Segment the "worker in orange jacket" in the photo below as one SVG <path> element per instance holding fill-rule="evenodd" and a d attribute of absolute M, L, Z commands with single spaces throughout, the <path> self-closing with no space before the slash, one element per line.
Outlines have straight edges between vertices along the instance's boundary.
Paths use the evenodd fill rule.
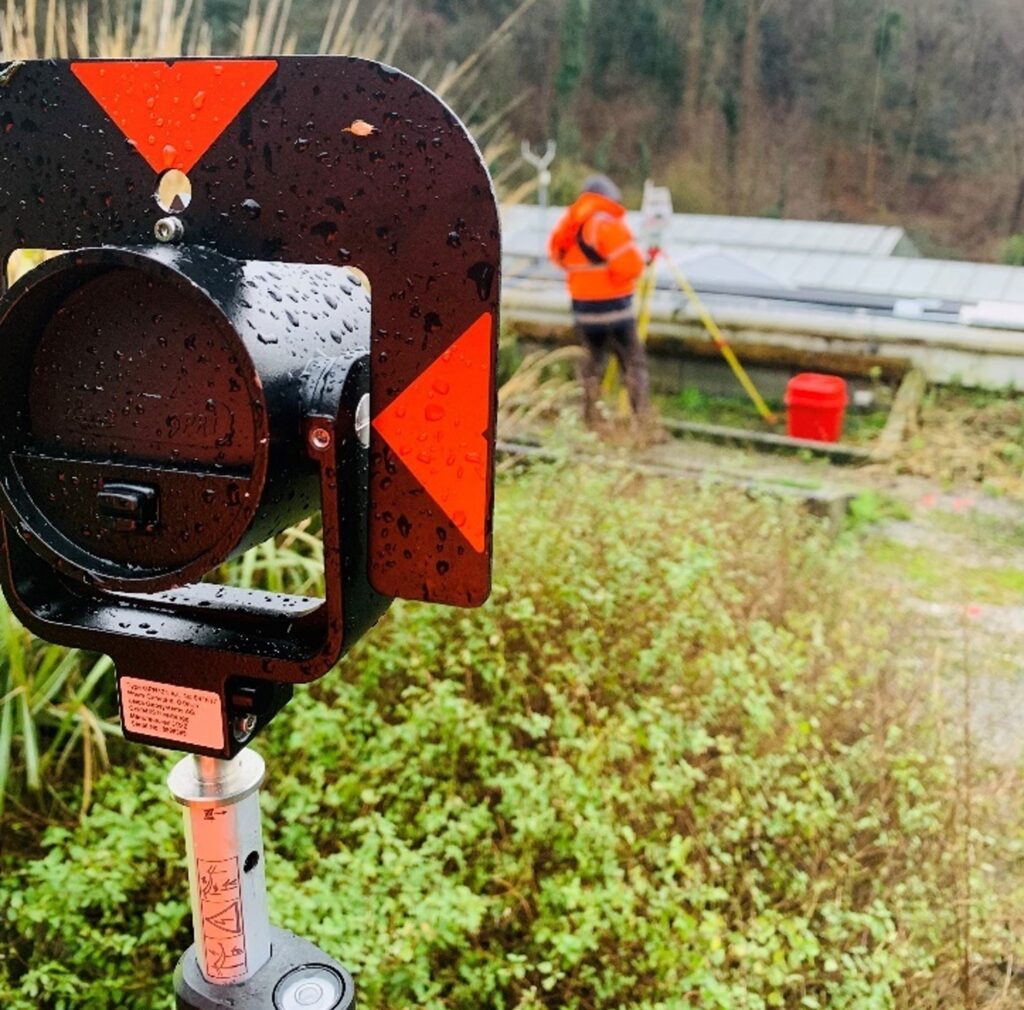
<path fill-rule="evenodd" d="M 620 190 L 607 176 L 597 175 L 586 180 L 580 196 L 557 224 L 549 239 L 549 254 L 553 262 L 566 272 L 577 327 L 586 353 L 581 371 L 584 393 L 584 416 L 588 424 L 596 421 L 602 378 L 611 352 L 620 362 L 634 415 L 647 415 L 649 407 L 649 378 L 645 351 L 638 338 L 633 296 L 644 267 L 644 259 L 627 224 Z"/>

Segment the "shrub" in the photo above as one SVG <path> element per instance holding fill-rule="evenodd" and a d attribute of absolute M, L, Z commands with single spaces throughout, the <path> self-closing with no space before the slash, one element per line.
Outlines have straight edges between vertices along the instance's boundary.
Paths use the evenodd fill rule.
<path fill-rule="evenodd" d="M 1017 267 L 1024 266 L 1024 234 L 1015 234 L 1005 241 L 1002 250 L 1001 259 L 1004 264 Z"/>
<path fill-rule="evenodd" d="M 1006 839 L 988 838 L 980 805 L 970 837 L 962 823 L 955 758 L 919 703 L 920 667 L 889 600 L 851 573 L 850 559 L 825 539 L 823 529 L 788 505 L 668 482 L 553 467 L 508 480 L 499 491 L 497 586 L 490 604 L 471 613 L 400 604 L 337 673 L 298 696 L 258 745 L 271 769 L 265 800 L 272 912 L 275 922 L 309 936 L 355 971 L 363 1006 L 451 1008 L 858 1008 L 948 1006 L 962 956 L 975 966 L 999 959 L 1002 947 L 985 847 L 1010 852 Z M 166 1008 L 173 959 L 187 941 L 186 894 L 177 816 L 163 788 L 164 758 L 145 754 L 104 780 L 91 813 L 75 826 L 18 829 L 41 847 L 27 859 L 7 852 L 0 892 L 0 1003 L 6 1008 Z"/>

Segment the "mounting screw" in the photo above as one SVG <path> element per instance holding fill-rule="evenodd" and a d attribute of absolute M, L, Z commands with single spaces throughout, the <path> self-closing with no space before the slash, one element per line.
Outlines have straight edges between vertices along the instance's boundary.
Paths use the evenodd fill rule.
<path fill-rule="evenodd" d="M 156 240 L 164 244 L 177 243 L 184 238 L 185 228 L 183 223 L 179 218 L 173 217 L 168 217 L 158 220 L 154 228 L 154 233 Z"/>
<path fill-rule="evenodd" d="M 311 430 L 309 434 L 309 441 L 310 445 L 314 450 L 322 452 L 329 448 L 332 443 L 332 436 L 330 431 L 322 427 L 316 427 Z"/>
<path fill-rule="evenodd" d="M 236 742 L 240 743 L 244 743 L 250 739 L 257 728 L 258 720 L 256 716 L 252 714 L 235 716 L 232 723 L 232 733 Z"/>

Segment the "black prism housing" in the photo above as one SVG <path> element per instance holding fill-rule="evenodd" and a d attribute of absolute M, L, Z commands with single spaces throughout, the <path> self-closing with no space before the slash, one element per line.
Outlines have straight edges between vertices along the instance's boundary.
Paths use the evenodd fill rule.
<path fill-rule="evenodd" d="M 357 414 L 367 413 L 370 297 L 358 275 L 347 268 L 236 261 L 202 248 L 106 248 L 65 253 L 33 271 L 0 299 L 0 333 L 6 364 L 0 408 L 0 492 L 7 563 L 2 574 L 8 597 L 27 626 L 48 639 L 109 652 L 118 664 L 126 736 L 204 752 L 232 754 L 290 697 L 290 683 L 318 678 L 383 612 L 391 600 L 373 591 L 366 578 L 367 432 L 357 430 Z M 323 520 L 328 590 L 324 600 L 261 593 L 199 582 L 220 564 L 319 510 Z M 161 677 L 179 688 L 221 696 L 219 721 L 180 717 L 180 739 L 154 708 L 181 705 L 180 695 L 149 692 L 125 699 L 124 679 Z M 204 699 L 185 694 L 193 708 Z"/>
<path fill-rule="evenodd" d="M 7 381 L 0 404 L 0 483 L 9 513 L 32 538 L 33 548 L 69 577 L 110 591 L 153 592 L 196 581 L 227 559 L 271 537 L 319 508 L 318 468 L 304 450 L 304 404 L 296 382 L 309 363 L 353 362 L 369 353 L 369 297 L 358 278 L 345 269 L 233 261 L 199 248 L 177 251 L 165 247 L 148 250 L 100 249 L 64 254 L 14 287 L 0 314 Z"/>
<path fill-rule="evenodd" d="M 294 685 L 322 677 L 397 597 L 468 608 L 483 604 L 491 589 L 501 271 L 500 215 L 487 164 L 465 127 L 437 95 L 395 67 L 352 57 L 25 60 L 0 66 L 0 347 L 0 587 L 19 619 L 43 639 L 110 655 L 115 664 L 124 733 L 130 740 L 230 758 L 286 703 Z M 225 561 L 320 512 L 325 594 L 319 599 L 214 584 Z M 54 257 L 16 281 L 6 282 L 14 257 L 45 250 Z"/>

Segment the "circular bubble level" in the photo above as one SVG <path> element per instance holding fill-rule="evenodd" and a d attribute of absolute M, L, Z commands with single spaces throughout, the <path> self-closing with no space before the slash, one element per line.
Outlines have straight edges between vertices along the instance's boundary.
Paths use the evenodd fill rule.
<path fill-rule="evenodd" d="M 337 972 L 325 965 L 309 965 L 291 970 L 278 984 L 273 997 L 276 1010 L 333 1010 L 341 1003 L 345 990 L 345 982 Z"/>
<path fill-rule="evenodd" d="M 157 190 L 154 195 L 159 208 L 167 213 L 180 214 L 187 210 L 192 201 L 193 193 L 191 181 L 185 173 L 177 169 L 169 169 L 160 178 Z"/>

